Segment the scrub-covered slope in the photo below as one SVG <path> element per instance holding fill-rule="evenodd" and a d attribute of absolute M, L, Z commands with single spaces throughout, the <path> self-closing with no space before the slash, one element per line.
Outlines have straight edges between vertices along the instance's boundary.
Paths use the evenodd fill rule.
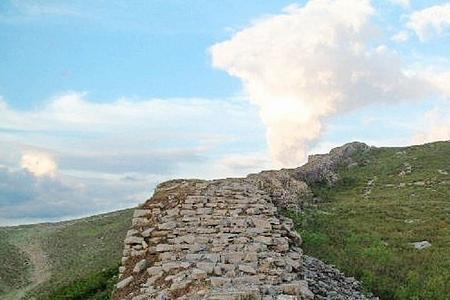
<path fill-rule="evenodd" d="M 109 290 L 113 284 L 110 280 L 116 273 L 122 249 L 121 245 L 132 216 L 132 210 L 124 210 L 82 219 L 64 222 L 8 227 L 0 227 L 0 299 L 109 299 Z"/>
<path fill-rule="evenodd" d="M 323 182 L 318 182 L 311 185 L 317 204 L 308 207 L 303 214 L 291 214 L 304 240 L 303 248 L 306 253 L 337 265 L 339 269 L 362 280 L 365 285 L 383 299 L 450 299 L 450 141 L 402 148 L 378 148 L 356 154 L 353 165 L 340 167 L 337 173 L 339 179 L 333 187 Z"/>

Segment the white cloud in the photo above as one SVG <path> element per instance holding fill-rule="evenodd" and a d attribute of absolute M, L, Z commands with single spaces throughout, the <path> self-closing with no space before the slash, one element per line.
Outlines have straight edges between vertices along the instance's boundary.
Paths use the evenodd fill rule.
<path fill-rule="evenodd" d="M 230 40 L 214 45 L 211 49 L 214 66 L 225 70 L 230 74 L 241 79 L 245 90 L 252 102 L 259 106 L 262 119 L 267 127 L 267 139 L 272 158 L 282 166 L 298 166 L 305 158 L 308 151 L 322 134 L 325 118 L 343 113 L 374 103 L 395 103 L 402 100 L 420 99 L 429 92 L 430 88 L 426 82 L 412 75 L 407 75 L 400 56 L 382 44 L 377 44 L 371 19 L 375 12 L 369 0 L 312 0 L 302 7 L 290 6 L 281 14 L 265 18 L 238 32 Z"/>
<path fill-rule="evenodd" d="M 47 153 L 39 152 L 27 152 L 22 155 L 21 162 L 21 166 L 36 176 L 54 176 L 57 169 L 57 164 L 53 157 Z"/>
<path fill-rule="evenodd" d="M 164 174 L 173 176 L 190 175 L 193 169 L 204 170 L 212 153 L 223 151 L 222 145 L 227 145 L 230 151 L 235 151 L 241 144 L 250 143 L 263 139 L 263 128 L 256 111 L 247 101 L 236 99 L 157 99 L 141 100 L 123 99 L 107 103 L 97 103 L 87 100 L 85 93 L 66 93 L 52 99 L 36 110 L 21 111 L 10 108 L 5 101 L 0 101 L 0 155 L 0 163 L 12 166 L 21 158 L 12 153 L 31 152 L 44 152 L 58 158 L 59 170 L 65 172 L 79 171 L 118 174 L 133 172 L 145 174 Z"/>
<path fill-rule="evenodd" d="M 242 177 L 247 175 L 250 173 L 255 173 L 265 169 L 269 169 L 273 168 L 272 163 L 269 156 L 262 153 L 248 153 L 244 154 L 240 153 L 235 153 L 233 154 L 228 154 L 222 157 L 217 161 L 214 164 L 216 168 L 217 175 L 221 177 Z"/>
<path fill-rule="evenodd" d="M 424 41 L 431 38 L 436 35 L 440 35 L 443 34 L 444 30 L 450 28 L 450 3 L 444 3 L 446 4 L 437 5 L 426 8 L 425 9 L 413 12 L 410 16 L 407 25 L 407 27 L 415 32 L 418 36 L 420 40 Z"/>
<path fill-rule="evenodd" d="M 53 98 L 32 110 L 21 110 L 12 108 L 0 96 L 0 164 L 7 170 L 0 170 L 0 222 L 16 223 L 20 220 L 58 220 L 132 206 L 144 201 L 151 195 L 152 188 L 159 182 L 170 178 L 187 177 L 211 178 L 221 176 L 223 171 L 228 171 L 217 158 L 229 152 L 238 152 L 244 147 L 255 149 L 255 144 L 264 148 L 263 126 L 254 107 L 242 99 L 120 99 L 114 102 L 98 103 L 89 100 L 85 93 L 70 92 Z"/>
<path fill-rule="evenodd" d="M 409 40 L 410 36 L 410 34 L 406 31 L 401 31 L 399 32 L 393 36 L 392 36 L 391 40 L 398 43 L 403 43 Z"/>
<path fill-rule="evenodd" d="M 431 69 L 423 73 L 423 77 L 431 83 L 440 93 L 443 97 L 445 97 L 450 100 L 450 71 L 435 71 Z"/>
<path fill-rule="evenodd" d="M 395 5 L 398 5 L 402 7 L 406 8 L 410 7 L 410 0 L 390 0 L 388 1 Z"/>
<path fill-rule="evenodd" d="M 450 107 L 447 106 L 446 108 L 436 108 L 426 113 L 423 120 L 420 123 L 417 130 L 415 135 L 412 140 L 412 143 L 417 144 L 438 141 L 450 140 Z"/>
<path fill-rule="evenodd" d="M 82 93 L 67 93 L 52 99 L 43 106 L 36 110 L 21 111 L 10 108 L 6 102 L 0 100 L 0 128 L 6 130 L 0 135 L 36 147 L 50 148 L 57 152 L 63 152 L 75 155 L 88 153 L 93 156 L 107 154 L 112 155 L 126 152 L 134 155 L 145 153 L 156 154 L 160 151 L 179 155 L 181 149 L 191 149 L 199 152 L 208 150 L 219 143 L 228 142 L 244 128 L 244 134 L 258 128 L 259 124 L 253 108 L 244 101 L 235 99 L 154 99 L 144 100 L 122 99 L 107 103 L 97 103 L 86 100 L 86 95 Z M 27 133 L 26 139 L 23 133 Z"/>

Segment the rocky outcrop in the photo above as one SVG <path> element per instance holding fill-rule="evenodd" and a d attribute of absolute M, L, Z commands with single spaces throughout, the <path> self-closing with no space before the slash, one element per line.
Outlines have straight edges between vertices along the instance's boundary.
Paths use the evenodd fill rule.
<path fill-rule="evenodd" d="M 337 178 L 336 171 L 340 165 L 353 163 L 350 156 L 357 151 L 368 149 L 365 144 L 353 143 L 332 150 L 329 154 L 311 157 L 305 166 L 295 169 L 275 171 L 267 171 L 241 178 L 208 181 L 196 180 L 172 180 L 158 186 L 153 197 L 133 213 L 132 227 L 127 234 L 120 272 L 120 278 L 113 295 L 113 300 L 170 299 L 200 299 L 221 300 L 258 299 L 267 300 L 324 299 L 330 295 L 345 296 L 350 295 L 354 298 L 336 298 L 341 299 L 366 299 L 359 292 L 359 286 L 352 281 L 344 285 L 335 283 L 344 280 L 329 268 L 309 260 L 304 262 L 301 247 L 301 238 L 293 228 L 293 222 L 281 214 L 279 208 L 301 210 L 305 202 L 313 197 L 308 185 L 312 180 L 325 181 L 333 184 Z M 324 290 L 322 284 L 327 284 L 332 287 Z"/>
<path fill-rule="evenodd" d="M 348 166 L 354 164 L 355 162 L 353 158 L 355 153 L 367 151 L 371 148 L 364 143 L 356 142 L 352 142 L 333 149 L 327 154 L 322 154 L 310 155 L 306 164 L 292 171 L 292 176 L 298 180 L 304 181 L 308 184 L 312 184 L 321 182 L 333 185 L 338 180 L 337 169 L 341 166 Z"/>
<path fill-rule="evenodd" d="M 319 183 L 331 185 L 335 184 L 339 178 L 337 171 L 339 167 L 351 166 L 358 163 L 354 160 L 355 154 L 371 150 L 369 146 L 363 143 L 357 142 L 352 142 L 333 149 L 327 154 L 322 154 L 310 155 L 306 164 L 294 169 L 288 169 L 265 171 L 247 176 L 247 178 L 251 180 L 263 190 L 265 190 L 270 196 L 275 205 L 279 208 L 293 210 L 299 212 L 303 210 L 305 204 L 310 203 L 313 198 L 313 194 L 310 188 L 310 185 Z"/>

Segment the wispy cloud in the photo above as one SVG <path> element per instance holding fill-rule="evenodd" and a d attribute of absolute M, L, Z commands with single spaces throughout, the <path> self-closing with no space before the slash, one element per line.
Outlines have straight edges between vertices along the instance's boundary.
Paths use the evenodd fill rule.
<path fill-rule="evenodd" d="M 73 7 L 69 6 L 67 2 L 63 3 L 60 1 L 46 1 L 44 2 L 40 1 L 18 0 L 13 0 L 11 3 L 18 11 L 24 15 L 31 16 L 44 16 L 48 15 L 65 16 L 79 16 L 80 12 Z"/>
<path fill-rule="evenodd" d="M 410 16 L 407 25 L 407 27 L 415 32 L 421 41 L 425 41 L 435 36 L 439 36 L 443 34 L 445 30 L 450 29 L 450 3 L 445 3 L 443 4 L 437 5 L 426 8 L 425 9 L 413 12 Z"/>
<path fill-rule="evenodd" d="M 412 139 L 412 143 L 418 144 L 436 141 L 442 141 L 450 139 L 450 107 L 447 105 L 439 107 L 436 107 L 429 111 L 424 115 L 423 119 L 419 121 L 417 126 L 416 133 Z"/>
<path fill-rule="evenodd" d="M 85 15 L 79 9 L 67 2 L 55 1 L 41 1 L 19 0 L 5 0 L 3 4 L 4 9 L 0 13 L 0 22 L 5 22 L 9 23 L 22 22 L 37 20 L 48 17 L 82 17 Z"/>
<path fill-rule="evenodd" d="M 410 0 L 390 0 L 388 1 L 392 3 L 392 4 L 402 6 L 400 7 L 406 8 L 410 7 L 411 3 L 410 4 Z"/>
<path fill-rule="evenodd" d="M 233 167 L 232 173 L 222 158 L 229 151 L 242 151 L 242 145 L 258 141 L 263 135 L 263 128 L 258 118 L 256 109 L 241 99 L 203 99 L 193 98 L 136 100 L 125 98 L 106 103 L 90 102 L 86 93 L 69 92 L 56 96 L 37 109 L 31 110 L 19 110 L 11 108 L 4 99 L 0 101 L 0 159 L 2 182 L 0 186 L 0 219 L 12 218 L 17 220 L 32 217 L 37 219 L 64 218 L 133 206 L 149 197 L 154 186 L 161 180 L 177 177 L 191 177 L 210 178 L 225 175 L 246 175 L 249 166 Z"/>

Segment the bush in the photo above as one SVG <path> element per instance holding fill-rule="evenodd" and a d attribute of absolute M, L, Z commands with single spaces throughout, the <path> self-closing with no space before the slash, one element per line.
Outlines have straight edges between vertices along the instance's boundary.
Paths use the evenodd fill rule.
<path fill-rule="evenodd" d="M 105 300 L 109 299 L 114 286 L 115 281 L 118 268 L 118 264 L 101 272 L 93 274 L 81 280 L 76 281 L 69 285 L 58 289 L 45 299 L 52 300 Z"/>

